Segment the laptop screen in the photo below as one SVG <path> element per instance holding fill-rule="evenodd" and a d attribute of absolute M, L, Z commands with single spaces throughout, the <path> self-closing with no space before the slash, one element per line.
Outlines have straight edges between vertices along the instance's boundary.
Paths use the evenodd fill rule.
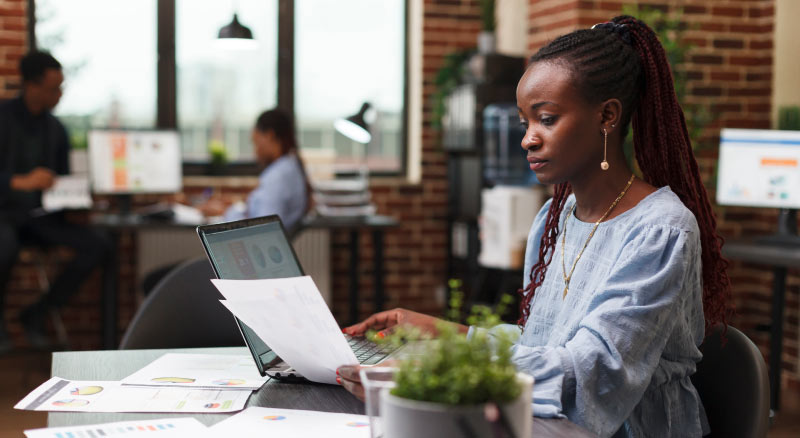
<path fill-rule="evenodd" d="M 268 216 L 218 224 L 199 226 L 197 231 L 217 276 L 221 279 L 265 279 L 295 277 L 304 275 L 302 268 L 287 238 L 277 215 Z M 255 332 L 237 318 L 237 323 L 254 358 L 260 373 L 264 375 L 270 364 L 281 359 L 257 336 Z"/>
<path fill-rule="evenodd" d="M 221 279 L 265 279 L 294 277 L 304 275 L 296 259 L 279 222 L 275 221 L 241 228 L 204 234 L 209 248 L 208 252 Z"/>

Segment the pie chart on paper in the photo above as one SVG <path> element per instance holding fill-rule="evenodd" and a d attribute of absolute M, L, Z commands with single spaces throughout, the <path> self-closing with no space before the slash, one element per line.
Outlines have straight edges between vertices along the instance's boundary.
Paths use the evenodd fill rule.
<path fill-rule="evenodd" d="M 93 395 L 103 391 L 103 387 L 99 386 L 93 386 L 89 386 L 77 387 L 70 391 L 70 395 Z"/>

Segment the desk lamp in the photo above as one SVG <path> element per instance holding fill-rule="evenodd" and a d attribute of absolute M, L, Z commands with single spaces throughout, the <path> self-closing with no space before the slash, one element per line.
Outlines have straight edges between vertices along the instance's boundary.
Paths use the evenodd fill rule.
<path fill-rule="evenodd" d="M 334 122 L 334 128 L 343 135 L 356 142 L 364 144 L 368 144 L 371 140 L 371 135 L 369 129 L 369 125 L 365 120 L 364 116 L 371 106 L 368 102 L 364 102 L 358 113 L 344 119 L 339 119 Z"/>

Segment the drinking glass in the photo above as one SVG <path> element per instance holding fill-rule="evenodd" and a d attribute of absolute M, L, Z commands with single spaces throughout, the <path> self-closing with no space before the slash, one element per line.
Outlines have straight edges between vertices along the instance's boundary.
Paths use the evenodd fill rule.
<path fill-rule="evenodd" d="M 370 425 L 370 434 L 371 438 L 378 438 L 383 436 L 383 432 L 380 415 L 380 392 L 395 387 L 393 379 L 394 373 L 397 369 L 390 367 L 364 367 L 359 372 L 360 378 L 364 389 L 366 413 L 369 417 Z"/>

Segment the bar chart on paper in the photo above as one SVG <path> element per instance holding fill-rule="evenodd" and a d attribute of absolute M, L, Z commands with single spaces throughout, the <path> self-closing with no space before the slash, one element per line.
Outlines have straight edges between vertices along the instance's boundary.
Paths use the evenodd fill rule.
<path fill-rule="evenodd" d="M 151 436 L 164 437 L 201 436 L 206 433 L 207 429 L 203 424 L 193 418 L 169 418 L 160 420 L 134 421 L 119 422 L 95 425 L 88 425 L 52 428 L 28 430 L 24 432 L 27 438 L 86 438 Z"/>

